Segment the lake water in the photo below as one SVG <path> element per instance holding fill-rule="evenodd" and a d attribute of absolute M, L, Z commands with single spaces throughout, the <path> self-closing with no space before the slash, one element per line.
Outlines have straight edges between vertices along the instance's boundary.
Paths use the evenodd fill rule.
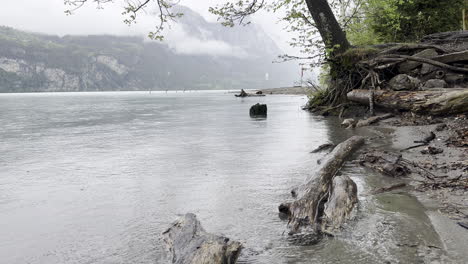
<path fill-rule="evenodd" d="M 291 188 L 300 183 L 317 169 L 317 160 L 324 154 L 309 154 L 312 149 L 328 141 L 340 142 L 352 134 L 338 127 L 337 120 L 316 117 L 300 109 L 307 99 L 303 96 L 273 96 L 240 99 L 227 92 L 167 93 L 119 92 L 103 93 L 0 94 L 0 263 L 161 263 L 160 234 L 179 216 L 188 212 L 196 213 L 207 231 L 222 234 L 242 242 L 245 246 L 239 263 L 413 263 L 444 259 L 439 240 L 421 206 L 413 197 L 402 193 L 373 196 L 366 194 L 373 188 L 395 182 L 350 164 L 345 167 L 342 173 L 349 175 L 358 183 L 360 202 L 356 215 L 340 236 L 329 238 L 314 246 L 299 246 L 290 242 L 285 232 L 287 223 L 278 218 L 277 205 L 289 199 Z M 268 103 L 268 119 L 251 119 L 248 114 L 249 107 L 257 102 Z M 363 134 L 372 133 L 362 129 Z"/>

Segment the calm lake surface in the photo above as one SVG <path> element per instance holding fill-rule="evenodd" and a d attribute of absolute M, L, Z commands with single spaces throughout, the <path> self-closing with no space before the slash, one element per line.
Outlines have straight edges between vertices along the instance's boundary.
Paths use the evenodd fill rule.
<path fill-rule="evenodd" d="M 374 188 L 394 182 L 349 163 L 342 172 L 350 176 L 358 183 L 360 202 L 355 218 L 340 235 L 312 246 L 299 246 L 288 240 L 285 221 L 278 219 L 277 206 L 288 199 L 291 188 L 303 182 L 317 167 L 317 161 L 323 154 L 309 154 L 312 149 L 328 141 L 339 142 L 350 136 L 351 132 L 338 128 L 336 120 L 312 116 L 300 108 L 306 101 L 305 96 L 273 96 L 240 99 L 227 92 L 168 93 L 118 92 L 106 93 L 0 94 L 0 263 L 161 263 L 160 234 L 179 216 L 188 212 L 196 213 L 207 231 L 223 234 L 246 245 L 239 263 L 419 263 L 443 259 L 445 254 L 436 250 L 440 242 L 421 206 L 416 199 L 403 193 L 372 196 L 367 193 Z M 249 107 L 257 102 L 268 103 L 268 119 L 251 119 L 248 114 Z"/>

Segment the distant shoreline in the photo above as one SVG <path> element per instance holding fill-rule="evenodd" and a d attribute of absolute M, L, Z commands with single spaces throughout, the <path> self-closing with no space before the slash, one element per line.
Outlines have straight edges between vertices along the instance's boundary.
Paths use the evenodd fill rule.
<path fill-rule="evenodd" d="M 277 88 L 257 89 L 253 90 L 256 91 L 262 91 L 264 95 L 265 94 L 273 94 L 292 95 L 309 95 L 312 91 L 312 89 L 308 87 L 303 87 L 297 86 L 295 87 L 283 87 Z"/>
<path fill-rule="evenodd" d="M 125 93 L 180 93 L 206 92 L 216 92 L 239 93 L 241 89 L 229 89 L 201 90 L 191 90 L 185 89 L 187 90 L 116 90 L 94 91 L 29 91 L 25 92 L 21 91 L 15 92 L 0 92 L 0 95 L 17 94 L 71 94 L 76 93 L 80 94 L 91 93 L 114 93 L 118 92 Z M 245 89 L 246 91 L 253 92 L 261 91 L 266 95 L 270 94 L 277 95 L 308 95 L 313 91 L 307 87 L 280 87 L 278 88 L 252 89 Z"/>

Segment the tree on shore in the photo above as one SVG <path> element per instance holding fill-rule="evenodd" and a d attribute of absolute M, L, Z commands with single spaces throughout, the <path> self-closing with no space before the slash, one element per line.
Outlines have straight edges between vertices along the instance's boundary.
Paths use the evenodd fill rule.
<path fill-rule="evenodd" d="M 285 11 L 285 16 L 280 19 L 288 24 L 286 30 L 297 33 L 298 37 L 292 39 L 291 45 L 300 49 L 302 54 L 307 54 L 307 57 L 286 55 L 279 56 L 284 60 L 299 59 L 314 60 L 319 63 L 325 59 L 330 62 L 330 68 L 332 72 L 339 72 L 340 64 L 339 60 L 333 62 L 333 58 L 347 51 L 351 46 L 343 29 L 332 9 L 341 9 L 341 17 L 345 26 L 349 21 L 344 21 L 349 8 L 351 15 L 356 14 L 362 0 L 357 0 L 358 4 L 353 0 L 273 0 L 269 3 L 265 0 L 236 0 L 225 2 L 221 5 L 209 8 L 210 12 L 218 16 L 218 20 L 225 26 L 232 26 L 236 24 L 245 25 L 250 23 L 249 16 L 263 9 L 271 12 L 275 12 L 281 9 Z M 148 34 L 151 39 L 163 40 L 165 27 L 171 22 L 184 15 L 174 10 L 178 3 L 170 0 L 125 0 L 126 4 L 122 13 L 125 17 L 124 22 L 128 24 L 136 23 L 139 13 L 147 11 L 156 14 L 157 21 L 155 29 Z M 64 4 L 70 8 L 65 13 L 70 14 L 86 4 L 93 3 L 99 8 L 104 8 L 105 4 L 113 3 L 113 0 L 64 0 Z M 333 89 L 327 89 L 328 95 L 326 100 L 322 100 L 322 104 L 333 104 L 343 99 L 348 88 L 343 89 L 336 85 L 331 85 Z M 342 73 L 336 75 L 334 79 L 342 77 Z"/>
<path fill-rule="evenodd" d="M 282 9 L 285 15 L 280 19 L 287 24 L 285 29 L 296 33 L 296 37 L 292 38 L 290 44 L 294 47 L 299 48 L 303 56 L 284 55 L 280 57 L 284 60 L 297 59 L 306 59 L 315 66 L 321 65 L 325 61 L 327 70 L 327 89 L 318 91 L 313 97 L 311 107 L 329 106 L 335 108 L 344 102 L 349 91 L 361 87 L 367 76 L 357 65 L 359 61 L 368 59 L 376 54 L 377 49 L 367 46 L 351 49 L 352 45 L 367 45 L 378 44 L 386 41 L 394 42 L 415 41 L 420 35 L 460 28 L 461 16 L 462 0 L 449 0 L 445 1 L 429 0 L 227 0 L 222 4 L 208 10 L 218 16 L 218 20 L 225 26 L 244 25 L 249 24 L 249 16 L 263 10 L 274 12 Z M 123 13 L 125 17 L 124 23 L 130 24 L 134 23 L 140 13 L 147 11 L 155 16 L 157 20 L 155 29 L 149 33 L 149 38 L 163 40 L 166 27 L 171 21 L 175 21 L 184 14 L 176 12 L 178 3 L 171 0 L 121 0 L 126 2 Z M 65 4 L 71 8 L 65 12 L 71 14 L 85 4 L 93 3 L 102 8 L 113 0 L 64 0 Z M 374 75 L 371 87 L 378 88 L 379 84 Z"/>

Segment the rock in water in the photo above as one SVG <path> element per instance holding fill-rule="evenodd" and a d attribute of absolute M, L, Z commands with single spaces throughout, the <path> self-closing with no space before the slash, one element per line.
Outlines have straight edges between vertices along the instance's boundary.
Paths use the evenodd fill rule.
<path fill-rule="evenodd" d="M 194 214 L 189 213 L 172 224 L 170 228 L 163 232 L 163 240 L 169 253 L 170 257 L 169 263 L 180 264 L 235 264 L 240 253 L 242 246 L 240 242 L 232 241 L 228 238 L 211 234 L 206 232 L 201 225 Z"/>
<path fill-rule="evenodd" d="M 260 104 L 258 103 L 254 105 L 250 108 L 250 117 L 266 117 L 267 115 L 267 105 L 265 104 Z"/>

